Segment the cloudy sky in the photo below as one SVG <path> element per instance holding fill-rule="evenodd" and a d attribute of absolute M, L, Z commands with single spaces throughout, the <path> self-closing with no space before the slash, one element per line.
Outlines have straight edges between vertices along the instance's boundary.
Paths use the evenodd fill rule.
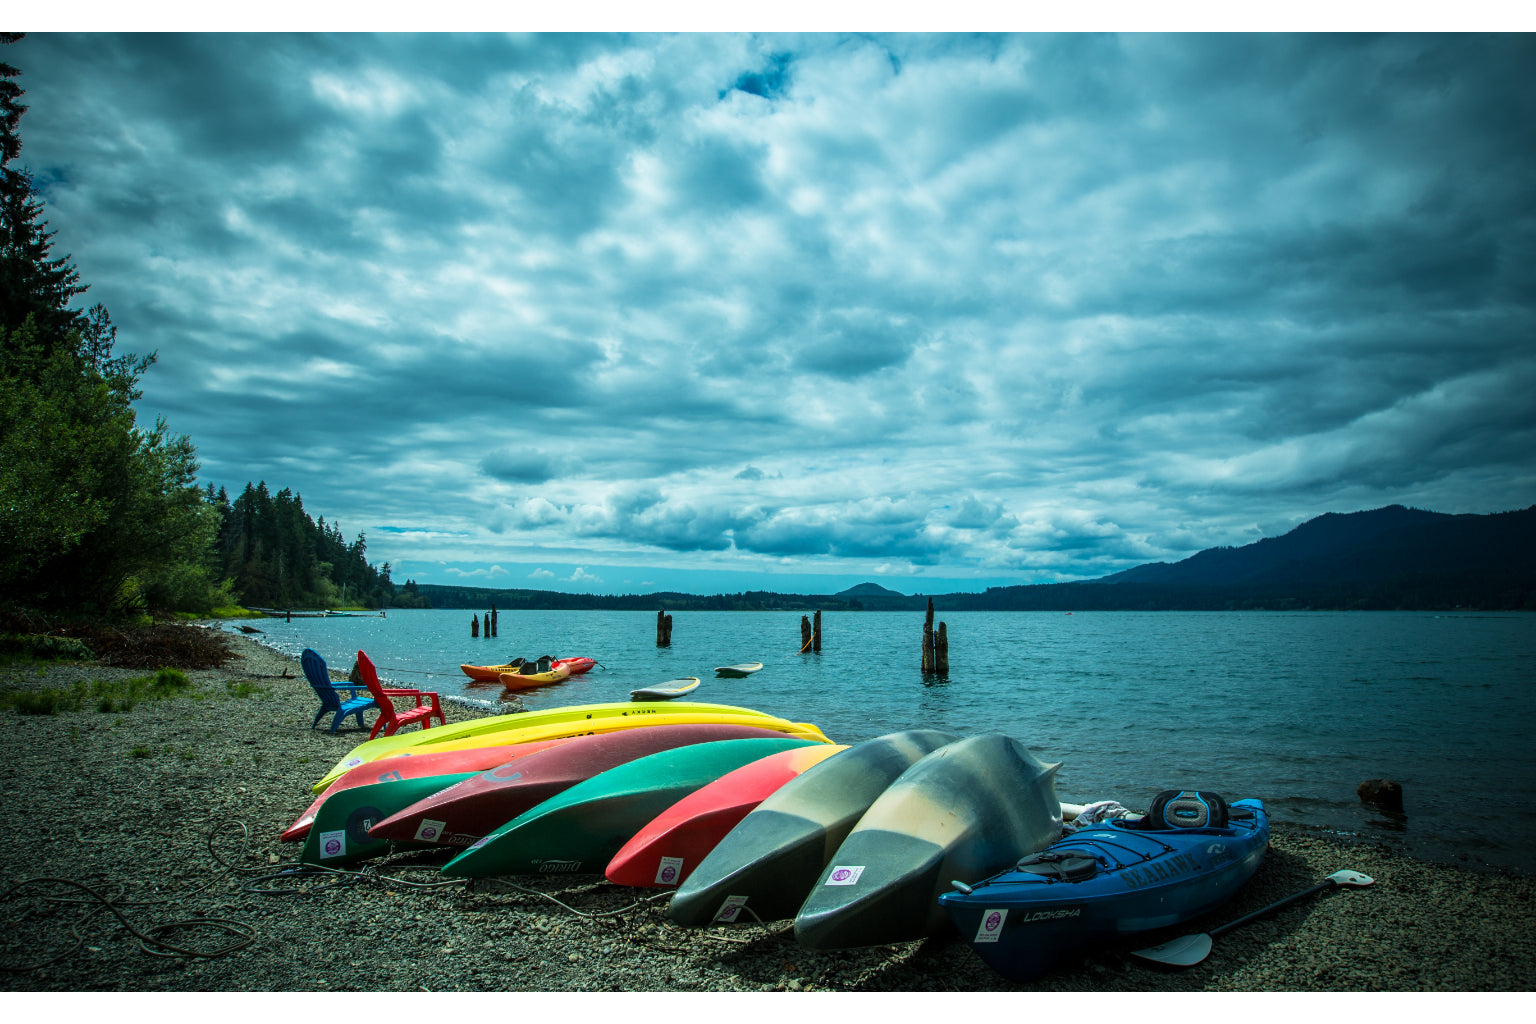
<path fill-rule="evenodd" d="M 684 34 L 680 35 L 43 34 L 0 49 L 26 89 L 22 158 L 45 196 L 56 255 L 69 254 L 118 327 L 118 351 L 157 352 L 139 409 L 197 444 L 205 484 L 290 488 L 404 580 L 596 592 L 779 590 L 828 593 L 867 579 L 910 594 L 1078 579 L 1277 534 L 1317 515 L 1399 503 L 1446 512 L 1496 512 L 1536 504 L 1536 38 L 1517 35 Z"/>

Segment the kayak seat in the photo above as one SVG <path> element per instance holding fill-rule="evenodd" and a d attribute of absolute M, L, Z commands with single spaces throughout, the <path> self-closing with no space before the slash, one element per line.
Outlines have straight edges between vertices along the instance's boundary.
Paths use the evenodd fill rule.
<path fill-rule="evenodd" d="M 375 738 L 381 731 L 384 736 L 394 735 L 401 727 L 419 721 L 423 729 L 429 728 L 434 717 L 445 726 L 446 721 L 440 706 L 439 695 L 435 692 L 401 688 L 384 688 L 378 678 L 375 666 L 363 651 L 358 651 L 358 666 L 359 674 L 381 710 L 381 714 L 370 735 L 370 739 Z M 404 711 L 397 710 L 391 698 L 408 697 L 415 699 L 415 707 Z M 430 705 L 423 705 L 423 698 L 430 698 Z"/>
<path fill-rule="evenodd" d="M 1095 877 L 1098 872 L 1099 864 L 1094 858 L 1075 852 L 1047 850 L 1029 855 L 1019 860 L 1014 867 L 1019 871 L 1043 876 L 1052 881 L 1069 882 L 1081 882 Z"/>
<path fill-rule="evenodd" d="M 306 648 L 301 655 L 301 665 L 306 678 L 321 703 L 310 728 L 315 729 L 326 714 L 332 714 L 329 732 L 336 735 L 343 720 L 349 716 L 356 715 L 359 729 L 366 727 L 364 711 L 378 706 L 374 696 L 358 696 L 359 693 L 368 693 L 368 688 L 362 685 L 336 684 L 330 678 L 327 666 L 322 657 L 314 650 Z M 347 695 L 344 699 L 340 691 L 346 691 Z"/>
<path fill-rule="evenodd" d="M 1227 828 L 1229 809 L 1225 800 L 1219 794 L 1186 790 L 1160 792 L 1154 799 L 1147 814 L 1142 820 L 1139 827 L 1150 830 L 1205 828 Z"/>

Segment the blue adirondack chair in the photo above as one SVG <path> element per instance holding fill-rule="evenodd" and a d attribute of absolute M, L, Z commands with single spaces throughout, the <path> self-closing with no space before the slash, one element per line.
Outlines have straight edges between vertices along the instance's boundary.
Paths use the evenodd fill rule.
<path fill-rule="evenodd" d="M 306 677 L 321 702 L 321 707 L 312 724 L 312 729 L 316 728 L 324 715 L 328 713 L 333 715 L 329 730 L 332 734 L 336 734 L 341 723 L 347 716 L 355 714 L 360 728 L 365 728 L 364 710 L 378 707 L 376 700 L 371 696 L 357 697 L 359 691 L 367 693 L 367 686 L 336 684 L 330 679 L 326 664 L 321 656 L 313 650 L 306 648 L 301 654 L 301 664 Z M 340 691 L 349 691 L 349 697 L 343 700 Z"/>

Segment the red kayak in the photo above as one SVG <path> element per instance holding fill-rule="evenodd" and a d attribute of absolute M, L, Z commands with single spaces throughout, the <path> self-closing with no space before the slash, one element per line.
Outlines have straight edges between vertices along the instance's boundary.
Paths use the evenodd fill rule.
<path fill-rule="evenodd" d="M 595 660 L 587 657 L 573 657 L 575 658 L 555 659 L 551 662 L 551 667 L 569 667 L 571 676 L 584 674 L 596 665 Z"/>
<path fill-rule="evenodd" d="M 782 733 L 758 727 L 718 723 L 698 723 L 637 728 L 575 737 L 563 745 L 494 768 L 454 786 L 451 791 L 438 792 L 371 826 L 370 838 L 418 840 L 425 826 L 432 834 L 483 837 L 529 809 L 576 784 L 615 767 L 649 755 L 698 743 L 745 738 L 784 738 Z"/>
<path fill-rule="evenodd" d="M 637 887 L 676 888 L 720 841 L 763 800 L 809 768 L 848 747 L 841 745 L 819 745 L 778 752 L 738 768 L 684 797 L 646 825 L 621 848 L 606 867 L 605 876 L 615 884 Z"/>
<path fill-rule="evenodd" d="M 564 743 L 571 742 L 576 736 L 527 743 L 413 755 L 409 752 L 365 763 L 356 767 L 337 778 L 280 837 L 281 842 L 304 842 L 320 807 L 328 797 L 339 791 L 359 786 L 406 779 L 486 770 Z"/>

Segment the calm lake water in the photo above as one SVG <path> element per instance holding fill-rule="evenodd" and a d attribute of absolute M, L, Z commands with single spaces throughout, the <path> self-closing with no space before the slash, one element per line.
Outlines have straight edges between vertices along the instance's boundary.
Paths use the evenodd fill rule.
<path fill-rule="evenodd" d="M 602 667 L 558 685 L 520 693 L 528 709 L 629 699 L 628 691 L 686 675 L 703 680 L 690 699 L 749 707 L 819 726 L 833 741 L 849 743 L 909 727 L 935 727 L 965 735 L 996 730 L 1017 737 L 1044 760 L 1060 762 L 1057 792 L 1068 803 L 1112 798 L 1139 808 L 1163 788 L 1197 788 L 1264 800 L 1276 820 L 1369 835 L 1419 856 L 1536 871 L 1536 820 L 1528 812 L 1536 786 L 1536 751 L 1526 733 L 1536 714 L 1536 615 L 1485 613 L 950 612 L 935 617 L 947 622 L 951 671 L 941 680 L 919 672 L 923 615 L 909 612 L 824 613 L 822 652 L 800 654 L 800 612 L 675 612 L 671 647 L 655 647 L 655 611 L 517 611 L 500 613 L 498 638 L 472 638 L 466 610 L 391 610 L 387 616 L 259 621 L 266 643 L 294 656 L 308 646 L 344 671 L 364 649 L 387 680 L 494 703 L 501 687 L 472 686 L 458 664 L 495 664 L 538 654 L 593 657 Z M 1406 815 L 1395 819 L 1361 804 L 1354 791 L 1361 780 L 1392 778 L 1404 785 Z M 745 679 L 715 679 L 714 666 L 761 660 L 765 669 Z"/>

